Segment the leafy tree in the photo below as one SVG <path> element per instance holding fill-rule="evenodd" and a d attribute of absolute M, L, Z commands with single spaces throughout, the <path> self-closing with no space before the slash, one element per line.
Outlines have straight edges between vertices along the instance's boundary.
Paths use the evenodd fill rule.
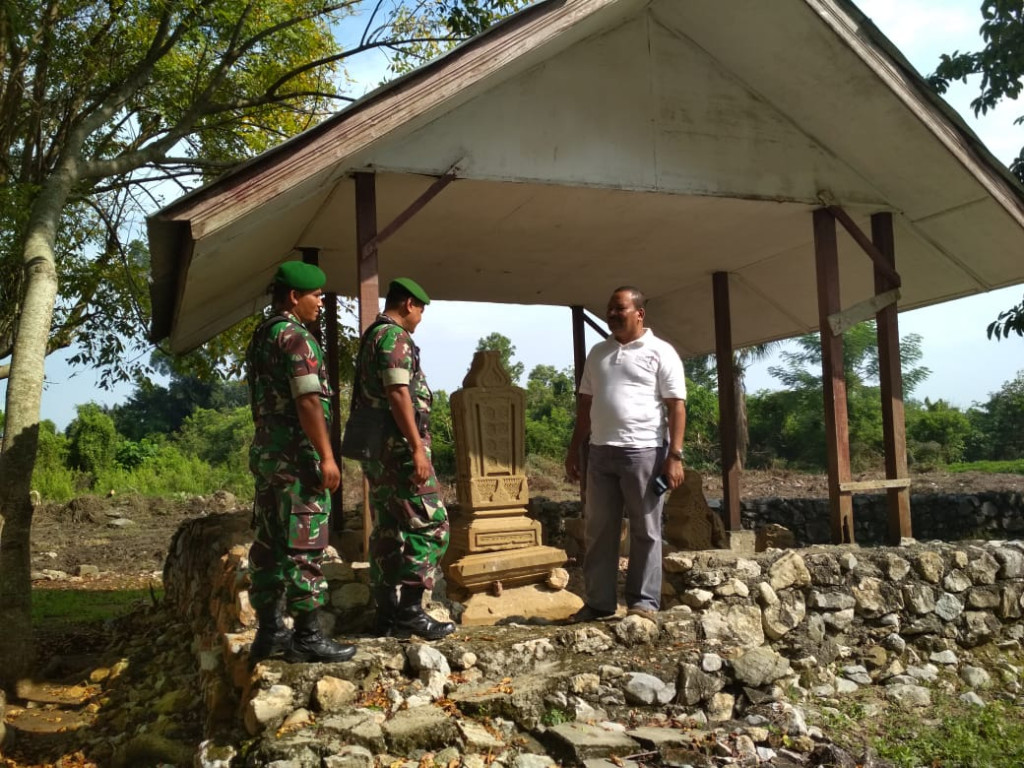
<path fill-rule="evenodd" d="M 733 354 L 737 434 L 737 450 L 740 468 L 746 465 L 748 449 L 750 441 L 747 408 L 747 394 L 745 378 L 746 372 L 750 365 L 766 358 L 780 346 L 781 342 L 770 342 L 735 350 Z M 710 390 L 718 391 L 716 355 L 705 355 L 686 360 L 686 369 L 688 376 Z"/>
<path fill-rule="evenodd" d="M 156 366 L 170 373 L 170 380 L 167 386 L 157 384 L 148 378 L 140 378 L 127 401 L 111 408 L 110 413 L 120 434 L 135 442 L 154 435 L 168 435 L 179 430 L 189 416 L 199 409 L 221 410 L 240 407 L 247 404 L 247 387 L 241 380 L 226 380 L 220 376 L 182 373 L 180 367 L 173 367 L 157 361 Z"/>
<path fill-rule="evenodd" d="M 77 406 L 77 417 L 68 427 L 69 454 L 68 459 L 70 466 L 94 477 L 112 466 L 117 452 L 120 439 L 112 418 L 93 402 Z"/>
<path fill-rule="evenodd" d="M 982 0 L 980 8 L 982 19 L 980 33 L 985 44 L 981 51 L 943 54 L 935 71 L 929 78 L 929 82 L 940 94 L 946 92 L 953 81 L 966 82 L 970 76 L 981 75 L 980 94 L 970 103 L 976 115 L 985 114 L 1004 99 L 1017 100 L 1024 87 L 1024 13 L 1024 5 L 1018 0 Z M 1024 300 L 1001 314 L 987 328 L 987 338 L 1006 339 L 1011 332 L 1024 337 Z M 1010 170 L 1024 184 L 1024 148 L 1011 163 Z M 1014 121 L 1019 125 L 1024 123 L 1023 115 Z"/>
<path fill-rule="evenodd" d="M 433 400 L 430 417 L 430 428 L 432 461 L 436 471 L 439 475 L 454 476 L 456 471 L 455 462 L 454 434 L 449 394 L 444 389 L 433 393 Z"/>
<path fill-rule="evenodd" d="M 688 377 L 686 409 L 687 413 L 684 447 L 687 465 L 699 469 L 710 469 L 720 466 L 719 417 L 717 390 L 701 384 Z"/>
<path fill-rule="evenodd" d="M 391 22 L 411 18 L 405 4 L 382 21 L 379 2 L 309 0 L 68 0 L 64 1 L 10 0 L 0 4 L 0 189 L 0 224 L 7 235 L 0 244 L 0 360 L 11 357 L 0 373 L 8 377 L 5 435 L 0 458 L 0 623 L 0 656 L 6 660 L 0 682 L 9 683 L 27 670 L 33 647 L 30 641 L 30 482 L 39 440 L 39 415 L 45 355 L 75 341 L 83 346 L 81 362 L 112 366 L 116 372 L 136 357 L 128 339 L 138 338 L 145 256 L 124 228 L 161 195 L 157 185 L 171 183 L 183 190 L 318 122 L 343 95 L 345 58 L 373 48 L 391 50 L 422 44 Z M 497 0 L 445 0 L 413 6 L 427 29 L 457 24 L 445 37 L 445 43 L 474 31 L 473 22 L 507 6 Z M 372 7 L 367 28 L 358 44 L 343 51 L 332 34 L 346 18 Z"/>
<path fill-rule="evenodd" d="M 824 424 L 822 409 L 821 350 L 819 334 L 810 334 L 797 338 L 797 350 L 782 352 L 785 365 L 769 367 L 769 372 L 781 381 L 788 392 L 763 395 L 757 405 L 757 418 L 766 420 L 758 427 L 756 452 L 761 456 L 761 461 L 782 459 L 803 466 L 823 466 L 825 461 Z M 879 370 L 876 325 L 871 321 L 856 325 L 844 334 L 844 375 L 846 386 L 851 458 L 855 466 L 874 465 L 883 452 L 881 401 L 877 382 Z M 922 356 L 920 336 L 909 333 L 901 342 L 904 394 L 908 395 L 931 373 L 926 367 L 915 366 Z"/>
<path fill-rule="evenodd" d="M 560 460 L 564 459 L 571 438 L 575 420 L 575 382 L 573 369 L 567 368 L 560 371 L 549 365 L 538 365 L 529 373 L 526 391 L 525 419 L 526 423 L 525 447 L 528 455 L 541 455 Z"/>
<path fill-rule="evenodd" d="M 493 332 L 489 335 L 478 340 L 476 351 L 497 351 L 500 355 L 502 365 L 509 374 L 513 384 L 518 385 L 524 372 L 524 364 L 520 362 L 512 362 L 516 349 L 509 338 L 497 332 Z"/>
<path fill-rule="evenodd" d="M 971 409 L 968 416 L 979 432 L 982 439 L 974 445 L 966 457 L 970 460 L 1011 460 L 1024 458 L 1024 370 L 1018 372 L 1015 378 L 1003 384 L 999 391 L 990 395 L 989 401 L 977 409 Z"/>
<path fill-rule="evenodd" d="M 913 405 L 906 410 L 908 453 L 919 464 L 935 461 L 946 464 L 958 462 L 963 459 L 965 448 L 972 431 L 970 420 L 961 410 L 941 399 L 933 402 L 926 398 L 922 405 Z"/>

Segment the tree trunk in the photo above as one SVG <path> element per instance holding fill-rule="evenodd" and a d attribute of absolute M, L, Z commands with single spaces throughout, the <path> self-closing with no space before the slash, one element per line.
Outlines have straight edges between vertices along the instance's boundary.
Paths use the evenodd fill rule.
<path fill-rule="evenodd" d="M 44 365 L 58 285 L 54 257 L 57 226 L 70 183 L 70 172 L 52 176 L 34 203 L 24 252 L 25 292 L 16 331 L 6 395 L 5 431 L 0 464 L 0 628 L 0 660 L 0 686 L 9 690 L 30 669 L 34 653 L 31 619 L 31 536 L 32 508 L 30 497 L 32 472 L 36 461 Z"/>

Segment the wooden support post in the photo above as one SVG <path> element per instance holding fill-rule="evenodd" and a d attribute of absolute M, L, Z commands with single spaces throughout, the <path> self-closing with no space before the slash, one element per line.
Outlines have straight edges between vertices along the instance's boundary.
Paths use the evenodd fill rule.
<path fill-rule="evenodd" d="M 579 305 L 571 305 L 572 319 L 572 328 L 574 363 L 574 378 L 577 391 L 582 377 L 586 356 L 584 318 L 584 308 Z"/>
<path fill-rule="evenodd" d="M 586 320 L 584 309 L 581 305 L 571 305 L 574 360 L 574 378 L 576 395 L 574 402 L 578 400 L 578 390 L 582 378 L 586 357 L 584 320 Z M 586 469 L 587 465 L 589 440 L 585 440 L 580 449 L 581 454 L 579 464 L 581 477 L 580 486 L 580 499 L 581 509 L 585 509 L 586 481 Z"/>
<path fill-rule="evenodd" d="M 902 378 L 897 308 L 895 302 L 881 309 L 876 315 L 886 474 L 887 480 L 905 480 L 908 476 Z M 872 241 L 887 262 L 888 270 L 874 267 L 874 281 L 876 294 L 893 288 L 889 274 L 895 271 L 895 248 L 892 215 L 888 212 L 871 215 Z M 888 543 L 895 545 L 904 537 L 912 537 L 909 486 L 887 487 Z"/>
<path fill-rule="evenodd" d="M 719 406 L 719 429 L 722 464 L 724 522 L 728 531 L 741 531 L 739 487 L 739 458 L 737 444 L 738 422 L 737 418 L 736 381 L 733 354 L 729 286 L 729 276 L 727 272 L 715 272 L 713 276 L 713 285 Z"/>
<path fill-rule="evenodd" d="M 357 273 L 360 332 L 365 332 L 374 321 L 379 311 L 379 278 L 377 249 L 375 241 L 377 229 L 375 174 L 360 172 L 354 174 L 356 213 L 356 242 Z M 369 501 L 369 487 L 364 474 L 363 483 L 363 557 L 369 559 L 369 542 L 372 525 L 372 518 Z"/>
<path fill-rule="evenodd" d="M 852 499 L 849 493 L 841 491 L 840 484 L 851 481 L 846 391 L 843 364 L 843 341 L 841 335 L 832 335 L 827 318 L 840 310 L 838 251 L 835 220 L 827 209 L 818 209 L 813 212 L 813 223 L 820 332 L 822 349 L 822 366 L 831 532 L 833 544 L 854 543 Z"/>

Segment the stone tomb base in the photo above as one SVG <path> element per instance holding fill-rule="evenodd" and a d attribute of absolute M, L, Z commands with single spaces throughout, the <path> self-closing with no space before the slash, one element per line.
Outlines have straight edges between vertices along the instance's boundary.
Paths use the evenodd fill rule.
<path fill-rule="evenodd" d="M 515 617 L 527 619 L 539 618 L 551 621 L 560 621 L 568 618 L 584 605 L 580 597 L 564 589 L 554 590 L 543 584 L 529 584 L 524 586 L 504 588 L 499 596 L 487 593 L 476 593 L 462 599 L 465 609 L 459 620 L 462 626 L 483 626 L 494 625 L 504 620 Z"/>
<path fill-rule="evenodd" d="M 468 592 L 495 591 L 497 583 L 504 588 L 544 581 L 552 569 L 562 567 L 568 559 L 564 550 L 546 546 L 532 546 L 498 552 L 486 552 L 462 556 L 446 567 L 446 575 L 449 581 Z"/>

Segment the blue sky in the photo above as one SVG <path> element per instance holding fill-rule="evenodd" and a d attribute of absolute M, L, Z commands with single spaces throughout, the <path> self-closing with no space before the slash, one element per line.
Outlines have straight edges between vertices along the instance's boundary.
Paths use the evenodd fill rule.
<path fill-rule="evenodd" d="M 1002 342 L 988 341 L 984 330 L 1000 311 L 1020 302 L 1024 288 L 1019 286 L 900 314 L 900 334 L 916 333 L 923 337 L 924 365 L 931 369 L 931 376 L 913 395 L 918 398 L 944 399 L 963 408 L 984 400 L 1024 367 L 1024 340 L 1017 336 Z M 434 388 L 452 391 L 460 386 L 479 338 L 498 331 L 511 339 L 527 372 L 540 363 L 562 368 L 572 366 L 571 313 L 567 308 L 545 308 L 447 302 L 433 302 L 416 334 L 429 380 Z M 980 0 L 861 0 L 858 5 L 924 75 L 932 72 L 941 52 L 979 49 Z M 92 401 L 113 405 L 124 400 L 132 388 L 123 386 L 109 393 L 97 388 L 98 377 L 91 371 L 70 368 L 59 353 L 48 358 L 42 415 L 63 428 L 74 418 L 76 404 Z M 1024 111 L 1024 103 L 1004 104 L 981 119 L 975 118 L 969 106 L 978 86 L 974 83 L 956 86 L 946 97 L 1000 160 L 1010 162 L 1024 143 L 1024 127 L 1013 126 L 1013 120 Z M 379 84 L 383 67 L 379 55 L 350 66 L 349 75 L 368 90 Z M 752 367 L 747 377 L 750 391 L 779 388 L 779 383 L 766 372 L 776 359 Z M 597 335 L 588 330 L 588 346 L 597 341 Z M 6 394 L 6 383 L 0 381 L 0 399 Z M 650 325 L 657 331 L 657 318 L 650 317 Z"/>

